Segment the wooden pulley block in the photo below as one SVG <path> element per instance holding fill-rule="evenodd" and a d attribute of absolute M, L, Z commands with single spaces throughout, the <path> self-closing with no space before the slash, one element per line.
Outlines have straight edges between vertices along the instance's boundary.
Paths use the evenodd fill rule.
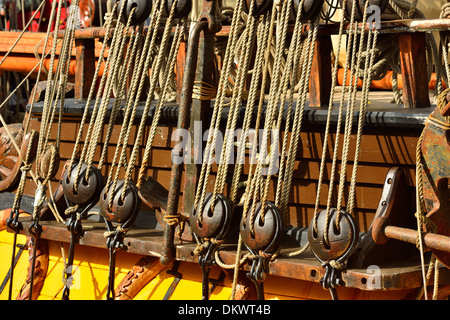
<path fill-rule="evenodd" d="M 69 170 L 65 171 L 62 181 L 62 186 L 65 197 L 71 202 L 75 204 L 83 204 L 96 203 L 98 200 L 103 187 L 103 179 L 101 173 L 98 168 L 91 166 L 87 179 L 86 178 L 86 171 L 89 166 L 85 163 L 73 163 L 70 175 L 69 177 Z M 80 172 L 78 177 L 77 188 L 75 188 L 75 184 L 77 177 L 78 171 Z"/>
<path fill-rule="evenodd" d="M 174 10 L 174 18 L 176 19 L 180 19 L 188 16 L 191 11 L 192 7 L 192 0 L 179 0 L 176 5 L 176 6 Z M 166 0 L 164 4 L 164 9 L 167 16 L 169 16 L 174 0 Z"/>
<path fill-rule="evenodd" d="M 231 215 L 231 206 L 227 198 L 223 194 L 218 194 L 217 193 L 213 209 L 212 203 L 213 199 L 213 193 L 206 193 L 202 214 L 201 221 L 199 219 L 199 212 L 194 208 L 191 213 L 190 218 L 190 226 L 195 235 L 200 238 L 210 238 L 223 239 L 230 227 Z"/>
<path fill-rule="evenodd" d="M 150 15 L 152 8 L 152 0 L 120 0 L 119 4 L 117 7 L 117 15 L 119 15 L 122 6 L 124 1 L 126 1 L 124 9 L 123 8 L 122 22 L 126 23 L 128 20 L 130 15 L 133 8 L 136 8 L 134 15 L 131 21 L 131 25 L 139 25 L 145 21 Z"/>
<path fill-rule="evenodd" d="M 261 15 L 263 15 L 267 12 L 272 8 L 273 0 L 255 0 L 253 11 L 253 16 L 257 17 Z M 249 13 L 250 6 L 251 4 L 251 0 L 245 0 L 243 4 L 243 8 L 246 13 Z"/>
<path fill-rule="evenodd" d="M 318 230 L 314 231 L 314 220 L 311 221 L 308 231 L 308 239 L 311 250 L 318 260 L 322 262 L 328 262 L 333 260 L 340 261 L 348 259 L 356 248 L 358 240 L 358 235 L 354 221 L 351 215 L 343 211 L 339 222 L 339 231 L 336 226 L 336 222 L 337 210 L 333 208 L 330 211 L 328 234 L 328 243 L 324 239 L 326 219 L 326 210 L 319 212 L 317 222 Z"/>
<path fill-rule="evenodd" d="M 42 156 L 38 160 L 39 176 L 44 179 L 48 177 L 51 178 L 55 177 L 58 170 L 59 166 L 60 157 L 58 152 L 53 144 L 49 144 L 46 148 Z"/>
<path fill-rule="evenodd" d="M 344 11 L 344 12 L 346 19 L 350 20 L 351 18 L 352 10 L 354 1 L 356 1 L 355 15 L 354 17 L 356 21 L 362 21 L 363 19 L 364 10 L 366 2 L 366 1 L 370 1 L 369 2 L 368 6 L 375 6 L 379 8 L 380 10 L 380 14 L 384 12 L 388 3 L 388 0 L 347 0 L 346 7 Z M 344 0 L 340 0 L 340 4 L 342 8 L 344 2 Z"/>
<path fill-rule="evenodd" d="M 303 3 L 302 11 L 300 19 L 303 21 L 311 20 L 320 15 L 324 2 L 324 0 L 305 0 Z M 301 4 L 302 0 L 293 0 L 293 4 L 292 8 L 293 8 L 294 17 L 296 17 Z"/>
<path fill-rule="evenodd" d="M 254 225 L 254 233 L 252 233 L 251 226 L 251 214 L 253 207 L 250 208 L 246 218 L 241 220 L 240 231 L 242 239 L 247 248 L 254 251 L 258 251 L 262 250 L 266 253 L 273 253 L 277 249 L 282 232 L 282 224 L 281 215 L 274 203 L 267 201 L 265 210 L 264 221 L 262 218 L 262 202 L 257 202 L 252 206 L 256 206 L 255 211 L 256 216 L 253 223 Z"/>
<path fill-rule="evenodd" d="M 122 224 L 125 227 L 131 226 L 134 222 L 140 207 L 140 199 L 138 196 L 136 187 L 132 181 L 128 181 L 124 197 L 123 195 L 123 191 L 125 180 L 119 180 L 116 185 L 115 189 L 113 190 L 111 182 L 108 192 L 106 193 L 107 187 L 104 188 L 100 196 L 99 203 L 101 215 L 109 222 Z M 111 208 L 109 205 L 111 196 L 113 199 Z"/>

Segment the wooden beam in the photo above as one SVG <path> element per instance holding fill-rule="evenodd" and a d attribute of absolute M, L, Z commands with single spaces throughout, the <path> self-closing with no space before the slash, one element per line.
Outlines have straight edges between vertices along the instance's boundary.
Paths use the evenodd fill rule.
<path fill-rule="evenodd" d="M 430 107 L 427 73 L 426 44 L 425 33 L 403 33 L 398 36 L 403 82 L 403 98 L 405 108 L 415 108 Z"/>
<path fill-rule="evenodd" d="M 75 42 L 77 59 L 76 63 L 75 78 L 75 88 L 74 97 L 80 99 L 87 98 L 90 90 L 91 84 L 93 80 L 95 69 L 95 39 L 76 39 Z"/>
<path fill-rule="evenodd" d="M 330 35 L 319 35 L 315 44 L 315 50 L 311 70 L 309 88 L 310 95 L 309 96 L 309 107 L 315 107 L 327 106 L 329 105 L 332 76 L 331 56 L 332 46 Z"/>

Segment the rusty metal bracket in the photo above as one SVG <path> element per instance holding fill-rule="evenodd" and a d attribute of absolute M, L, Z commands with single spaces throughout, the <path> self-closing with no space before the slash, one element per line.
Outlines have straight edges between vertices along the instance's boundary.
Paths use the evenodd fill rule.
<path fill-rule="evenodd" d="M 384 232 L 384 226 L 387 224 L 406 227 L 413 228 L 415 224 L 415 220 L 413 215 L 414 209 L 414 203 L 413 199 L 414 195 L 412 188 L 408 189 L 406 185 L 404 172 L 398 167 L 393 167 L 387 172 L 382 193 L 376 213 L 368 232 L 361 238 L 358 250 L 350 259 L 348 265 L 354 268 L 361 268 L 366 267 L 372 264 L 377 264 L 404 257 L 415 251 L 415 248 L 407 244 L 397 241 L 390 241 L 388 244 Z"/>
<path fill-rule="evenodd" d="M 423 196 L 427 213 L 426 218 L 435 225 L 435 230 L 431 230 L 426 227 L 424 231 L 431 232 L 444 236 L 450 239 L 450 194 L 449 190 L 450 168 L 450 124 L 446 118 L 449 108 L 449 103 L 447 106 L 440 111 L 439 105 L 430 115 L 426 122 L 422 135 L 422 141 L 421 148 L 423 160 L 423 169 L 421 173 L 423 182 Z M 450 255 L 448 251 L 442 252 L 431 247 L 434 255 L 445 265 L 450 269 Z M 450 245 L 450 241 L 446 241 L 448 247 Z M 448 95 L 446 98 L 448 103 Z"/>
<path fill-rule="evenodd" d="M 214 56 L 214 35 L 221 29 L 221 25 L 215 16 L 217 1 L 204 0 L 203 5 L 203 10 L 197 22 L 191 31 L 188 43 L 185 71 L 183 77 L 183 83 L 181 91 L 181 100 L 180 102 L 177 129 L 188 129 L 190 124 L 191 117 L 190 114 L 193 109 L 201 108 L 207 102 L 193 99 L 192 95 L 195 81 L 204 81 L 205 76 L 210 78 L 211 67 L 208 63 L 208 59 Z M 167 208 L 167 216 L 173 216 L 177 214 L 180 195 L 182 173 L 184 167 L 184 163 L 172 163 L 171 176 L 168 195 Z M 163 249 L 160 260 L 162 264 L 167 265 L 173 261 L 174 243 L 174 238 L 176 225 L 170 224 L 166 224 L 164 232 L 164 240 Z M 188 190 L 195 186 L 196 179 L 188 176 L 186 179 L 192 182 L 189 188 L 185 186 L 183 194 L 185 202 L 187 198 L 192 195 Z M 203 41 L 200 40 L 203 35 Z M 194 171 L 194 175 L 198 174 Z M 183 154 L 178 155 L 183 157 Z"/>

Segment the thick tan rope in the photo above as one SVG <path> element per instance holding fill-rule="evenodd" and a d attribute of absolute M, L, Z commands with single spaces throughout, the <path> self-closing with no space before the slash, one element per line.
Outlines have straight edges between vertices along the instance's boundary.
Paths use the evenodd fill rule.
<path fill-rule="evenodd" d="M 344 102 L 346 95 L 346 87 L 344 86 L 341 95 L 337 124 L 336 133 L 331 171 L 327 202 L 325 229 L 324 240 L 328 243 L 328 228 L 330 215 L 332 194 L 335 181 L 335 175 L 337 168 L 337 153 L 340 140 L 340 131 L 342 120 Z M 322 170 L 325 170 L 325 162 L 327 143 L 328 145 L 329 124 L 331 117 L 332 103 L 333 99 L 330 99 L 329 113 L 327 119 L 327 124 L 324 137 L 321 165 L 321 173 L 319 177 L 319 182 L 313 225 L 314 230 L 317 231 L 318 207 L 319 197 L 322 186 Z M 348 33 L 348 43 L 353 43 L 352 47 L 355 48 L 357 37 L 356 38 L 357 27 L 354 19 L 356 10 L 356 4 L 353 2 L 350 24 L 350 29 Z M 344 70 L 344 84 L 347 82 L 349 64 L 353 69 L 356 53 L 354 49 L 351 55 L 347 55 Z M 347 110 L 348 114 L 351 111 Z"/>
<path fill-rule="evenodd" d="M 70 164 L 68 170 L 68 176 L 70 176 L 72 169 L 72 165 L 78 152 L 78 147 L 81 142 L 82 135 L 87 119 L 89 112 L 89 108 L 96 88 L 98 75 L 102 64 L 104 60 L 104 55 L 107 45 L 109 38 L 110 31 L 112 27 L 112 15 L 108 14 L 105 21 L 106 35 L 103 41 L 93 79 L 88 96 L 86 101 L 85 108 L 80 124 L 72 154 Z M 89 137 L 93 127 L 94 121 L 90 121 L 86 137 Z M 113 12 L 115 12 L 119 3 L 117 1 L 113 8 Z M 95 115 L 93 111 L 91 118 L 94 119 Z M 86 142 L 83 146 L 87 146 Z M 76 190 L 76 183 L 75 188 Z"/>
<path fill-rule="evenodd" d="M 367 71 L 364 75 L 363 84 L 363 90 L 360 105 L 359 117 L 357 133 L 357 137 L 353 168 L 350 185 L 349 196 L 347 203 L 347 212 L 353 215 L 353 210 L 355 205 L 356 181 L 361 144 L 362 132 L 365 118 L 369 95 L 369 88 L 372 81 L 371 77 L 372 73 Z M 378 30 L 370 28 L 368 35 L 367 51 L 371 51 L 370 57 L 367 58 L 365 64 L 365 70 L 369 70 L 372 65 L 373 67 L 374 60 L 374 56 L 372 48 L 376 46 L 378 34 Z"/>
<path fill-rule="evenodd" d="M 103 92 L 103 97 L 101 100 L 98 113 L 95 122 L 91 139 L 89 141 L 89 147 L 86 161 L 87 165 L 86 175 L 90 174 L 90 169 L 93 164 L 94 156 L 101 131 L 102 131 L 109 102 L 109 98 L 112 92 L 113 85 L 122 65 L 120 56 L 123 52 L 126 43 L 124 34 L 124 30 L 129 30 L 132 18 L 131 14 L 125 25 L 119 20 L 111 43 L 111 47 L 108 55 L 107 64 L 112 62 L 105 81 L 105 88 Z M 119 15 L 123 12 L 125 4 L 119 10 Z M 105 72 L 107 67 L 105 64 Z M 79 170 L 82 168 L 79 165 Z M 112 125 L 110 121 L 109 125 Z"/>
<path fill-rule="evenodd" d="M 175 19 L 173 17 L 178 0 L 175 0 L 172 4 L 170 13 L 167 19 L 160 46 L 160 49 L 157 56 L 156 62 L 153 66 L 153 69 L 151 75 L 150 87 L 147 95 L 147 99 L 144 107 L 143 114 L 141 119 L 134 146 L 131 153 L 128 165 L 126 169 L 122 197 L 124 196 L 127 189 L 128 184 L 132 177 L 132 173 L 134 169 L 138 154 L 140 145 L 144 132 L 145 124 L 151 103 L 154 97 L 156 86 L 158 76 L 162 66 L 162 62 L 166 55 L 168 45 L 172 27 Z M 156 111 L 157 115 L 153 119 L 156 123 L 159 119 L 159 113 L 162 106 L 162 103 Z M 156 126 L 150 130 L 156 130 Z"/>
<path fill-rule="evenodd" d="M 186 21 L 180 24 L 177 24 L 168 57 L 168 63 L 164 72 L 163 82 L 161 85 L 162 94 L 160 96 L 156 106 L 151 125 L 149 135 L 146 142 L 146 146 L 140 168 L 138 179 L 138 186 L 143 182 L 146 167 L 147 167 L 150 156 L 150 152 L 152 147 L 157 128 L 161 115 L 162 108 L 168 97 L 168 92 L 170 87 L 171 75 L 175 67 L 177 59 L 177 55 L 180 47 L 181 41 L 185 32 L 186 26 Z"/>
<path fill-rule="evenodd" d="M 236 47 L 237 39 L 238 17 L 232 20 L 230 32 L 224 58 L 223 67 L 219 81 L 211 122 L 201 169 L 198 184 L 197 190 L 194 202 L 194 208 L 200 213 L 203 213 L 203 208 L 209 174 L 211 171 L 213 154 L 215 154 L 215 149 L 218 131 L 221 115 L 223 110 L 226 84 L 231 73 L 231 62 L 232 56 Z M 235 12 L 242 9 L 242 0 L 238 0 L 236 3 L 236 7 Z M 198 217 L 201 222 L 202 214 L 199 214 Z"/>
<path fill-rule="evenodd" d="M 244 122 L 244 130 L 249 130 L 251 114 L 253 111 L 253 106 L 255 102 L 257 92 L 253 87 L 257 87 L 257 81 L 262 73 L 261 88 L 265 88 L 268 76 L 268 72 L 270 48 L 268 44 L 272 42 L 273 32 L 277 10 L 274 6 L 271 11 L 270 18 L 268 14 L 263 18 L 266 20 L 262 22 L 258 31 L 261 36 L 258 45 L 255 64 L 255 71 L 252 76 L 251 86 L 250 90 L 248 103 L 249 105 Z M 250 156 L 250 168 L 247 181 L 251 182 L 253 174 L 253 163 L 255 163 L 256 153 L 256 145 L 258 137 L 258 133 L 262 113 L 262 109 L 264 97 L 264 90 L 261 90 L 259 96 L 260 100 L 258 106 L 252 152 Z M 235 295 L 239 270 L 244 258 L 240 260 L 243 242 L 241 234 L 239 233 L 235 263 L 234 264 L 234 270 L 232 288 L 230 299 L 233 300 Z M 236 197 L 239 179 L 241 172 L 241 167 L 238 162 L 233 175 L 233 180 L 231 192 L 231 197 L 232 203 L 236 203 Z M 240 142 L 240 150 L 238 161 L 242 161 L 244 154 L 243 150 L 245 142 L 246 131 L 243 136 Z M 245 197 L 250 183 L 247 183 L 246 190 L 244 194 L 244 203 L 248 204 L 248 195 L 246 200 Z M 247 210 L 244 206 L 244 212 Z M 216 261 L 220 260 L 216 257 Z"/>
<path fill-rule="evenodd" d="M 113 163 L 113 168 L 115 164 L 118 156 L 119 147 L 122 146 L 121 154 L 120 154 L 114 178 L 112 178 L 112 170 L 110 170 L 106 186 L 106 193 L 109 189 L 111 179 L 113 182 L 111 186 L 114 190 L 118 180 L 120 167 L 126 165 L 126 152 L 125 148 L 130 136 L 132 124 L 136 116 L 139 97 L 141 96 L 147 74 L 146 73 L 150 66 L 151 61 L 153 57 L 152 53 L 154 50 L 156 45 L 157 29 L 161 19 L 161 12 L 163 9 L 161 0 L 156 4 L 156 8 L 151 21 L 151 31 L 147 32 L 142 50 L 140 50 L 140 58 L 136 58 L 137 64 L 131 80 L 130 91 L 127 97 L 127 103 L 125 109 L 126 110 L 119 138 L 118 145 L 115 152 Z M 142 117 L 146 117 L 144 113 Z"/>
<path fill-rule="evenodd" d="M 318 213 L 319 211 L 320 197 L 322 189 L 323 180 L 325 169 L 327 148 L 329 136 L 331 120 L 331 113 L 333 109 L 333 104 L 337 79 L 337 74 L 339 67 L 339 59 L 335 59 L 332 76 L 332 83 L 331 87 L 330 96 L 327 119 L 326 123 L 323 146 L 319 174 L 317 191 L 315 203 L 314 220 L 313 227 L 316 232 L 318 228 L 317 221 Z M 337 51 L 335 52 L 340 52 L 342 44 L 343 34 L 344 16 L 342 13 L 341 20 L 339 26 L 338 38 L 337 43 Z M 344 72 L 344 84 L 346 83 L 347 79 L 347 72 Z M 348 59 L 346 59 L 345 68 L 344 70 L 348 70 Z M 341 112 L 339 112 L 338 124 L 340 127 Z M 347 7 L 347 0 L 343 0 L 343 7 Z M 352 19 L 354 19 L 354 12 L 355 8 L 352 7 Z M 344 95 L 345 91 L 345 87 L 344 85 L 341 100 Z M 349 37 L 352 35 L 350 32 Z M 342 106 L 342 100 L 340 106 Z"/>
<path fill-rule="evenodd" d="M 286 167 L 287 176 L 281 197 L 281 204 L 283 212 L 287 214 L 287 209 L 293 177 L 295 158 L 296 158 L 302 123 L 303 122 L 304 110 L 306 102 L 307 94 L 309 91 L 309 81 L 315 46 L 319 25 L 319 18 L 317 17 L 310 26 L 307 41 L 305 44 L 306 48 L 303 49 L 304 55 L 303 60 L 306 59 L 302 65 L 306 67 L 301 76 L 295 116 L 293 122 L 293 129 L 291 137 L 291 142 Z"/>
<path fill-rule="evenodd" d="M 267 148 L 269 136 L 268 130 L 275 128 L 276 122 L 276 115 L 278 111 L 278 104 L 281 98 L 279 95 L 280 87 L 283 83 L 284 78 L 287 74 L 281 75 L 284 47 L 286 42 L 288 21 L 288 16 L 291 11 L 291 2 L 283 3 L 282 9 L 277 14 L 277 22 L 280 27 L 280 37 L 277 36 L 276 53 L 269 94 L 269 97 L 266 109 L 266 113 L 263 134 L 261 148 Z M 256 205 L 250 206 L 250 202 L 256 204 L 259 198 L 262 200 L 261 214 L 261 221 L 265 219 L 267 195 L 266 188 L 269 183 L 268 179 L 272 179 L 269 173 L 264 184 L 263 181 L 262 169 L 266 162 L 264 157 L 265 153 L 260 149 L 260 153 L 255 170 L 256 177 L 250 181 L 250 188 L 248 193 L 246 189 L 247 197 L 244 206 L 243 219 L 245 219 L 250 209 L 250 231 L 254 234 L 254 224 L 256 217 Z M 272 162 L 269 159 L 269 170 L 271 170 L 270 166 Z M 263 186 L 262 190 L 258 189 Z"/>
<path fill-rule="evenodd" d="M 212 203 L 215 203 L 216 194 L 224 190 L 228 168 L 230 161 L 229 157 L 233 153 L 229 150 L 234 147 L 233 140 L 237 121 L 237 117 L 241 99 L 242 99 L 245 77 L 247 76 L 248 72 L 251 51 L 255 38 L 255 28 L 257 20 L 252 15 L 247 22 L 248 25 L 243 36 L 245 41 L 244 52 L 240 57 L 238 64 L 240 66 L 238 72 L 230 108 L 230 115 L 228 118 L 224 140 L 224 145 L 220 159 L 221 163 L 220 163 L 215 183 Z M 251 7 L 250 12 L 253 10 Z"/>

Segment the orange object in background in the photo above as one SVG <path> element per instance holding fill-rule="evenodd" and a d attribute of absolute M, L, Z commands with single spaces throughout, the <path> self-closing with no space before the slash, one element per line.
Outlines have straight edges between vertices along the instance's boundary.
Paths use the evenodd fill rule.
<path fill-rule="evenodd" d="M 6 221 L 9 217 L 11 212 L 11 208 L 7 209 L 5 209 L 0 211 L 0 231 L 6 229 Z M 27 216 L 30 214 L 22 210 L 19 210 L 19 215 L 20 217 Z"/>
<path fill-rule="evenodd" d="M 392 83 L 393 73 L 392 71 L 388 71 L 385 77 L 380 80 L 376 80 L 372 81 L 371 89 L 386 90 L 392 90 Z M 341 67 L 338 71 L 338 85 L 342 86 L 344 81 L 344 69 Z M 430 82 L 428 86 L 430 90 L 434 90 L 436 83 L 436 74 L 433 72 Z M 398 88 L 402 90 L 403 86 L 402 76 L 400 73 L 397 77 L 398 81 Z M 348 72 L 347 78 L 346 85 L 350 85 L 350 77 Z M 358 79 L 358 88 L 361 88 L 362 84 L 362 79 Z M 447 88 L 446 87 L 445 83 L 443 83 L 443 89 Z"/>

